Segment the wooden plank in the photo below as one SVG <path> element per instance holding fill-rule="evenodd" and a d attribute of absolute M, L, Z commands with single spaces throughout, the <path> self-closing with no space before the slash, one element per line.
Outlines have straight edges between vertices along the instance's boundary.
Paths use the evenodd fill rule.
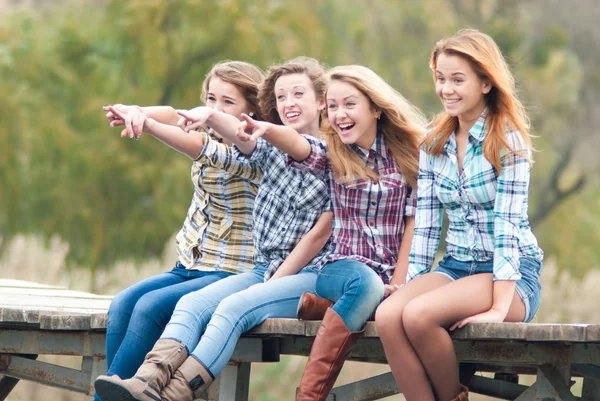
<path fill-rule="evenodd" d="M 537 386 L 537 392 L 536 396 L 540 399 L 548 398 L 553 399 L 557 399 L 563 401 L 576 401 L 575 397 L 571 392 L 569 387 L 565 381 L 564 376 L 551 365 L 542 365 L 539 369 L 538 377 L 536 382 Z"/>
<path fill-rule="evenodd" d="M 589 342 L 596 342 L 600 343 L 600 325 L 588 325 L 586 329 L 586 341 Z"/>
<path fill-rule="evenodd" d="M 375 400 L 401 393 L 401 391 L 391 373 L 389 372 L 362 380 L 333 388 L 326 400 L 327 401 L 368 401 Z"/>
<path fill-rule="evenodd" d="M 9 376 L 34 382 L 78 392 L 89 395 L 93 395 L 93 389 L 90 385 L 91 379 L 88 375 L 78 370 L 20 357 L 16 356 L 10 356 L 8 362 L 6 373 Z"/>
<path fill-rule="evenodd" d="M 306 324 L 310 322 L 301 321 L 294 319 L 267 319 L 265 322 L 249 331 L 248 334 L 267 334 L 290 335 L 305 335 L 306 331 Z"/>
<path fill-rule="evenodd" d="M 67 298 L 96 299 L 107 299 L 109 300 L 113 298 L 112 296 L 100 295 L 81 291 L 71 290 L 56 287 L 44 288 L 25 288 L 21 287 L 17 288 L 9 287 L 0 287 L 0 292 L 2 295 L 1 299 L 10 296 L 19 296 L 26 297 L 24 296 L 47 297 L 52 297 L 59 296 Z"/>
<path fill-rule="evenodd" d="M 10 279 L 0 279 L 0 290 L 3 288 L 63 288 L 65 287 L 60 287 L 49 285 L 42 284 L 34 282 L 18 280 Z"/>
<path fill-rule="evenodd" d="M 464 327 L 453 332 L 450 336 L 455 340 L 475 340 L 479 339 L 486 340 L 494 339 L 511 340 L 525 340 L 527 328 L 527 325 L 522 323 L 479 323 L 477 324 L 469 324 Z"/>
<path fill-rule="evenodd" d="M 84 356 L 105 357 L 105 333 L 82 331 L 78 332 L 58 331 L 18 330 L 6 329 L 8 330 L 0 330 L 0 353 L 13 354 L 65 355 Z"/>
<path fill-rule="evenodd" d="M 42 315 L 40 318 L 40 328 L 43 330 L 59 330 L 82 331 L 88 331 L 91 327 L 91 315 L 62 314 L 60 315 Z"/>
<path fill-rule="evenodd" d="M 579 342 L 586 342 L 586 330 L 589 325 L 573 325 L 545 324 L 532 324 L 527 326 L 527 331 L 525 340 L 530 341 L 556 341 Z"/>

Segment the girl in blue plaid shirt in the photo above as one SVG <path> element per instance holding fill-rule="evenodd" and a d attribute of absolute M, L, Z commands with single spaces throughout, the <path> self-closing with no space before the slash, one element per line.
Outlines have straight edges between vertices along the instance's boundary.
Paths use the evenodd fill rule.
<path fill-rule="evenodd" d="M 223 279 L 199 291 L 186 295 L 178 302 L 174 312 L 161 337 L 133 378 L 125 380 L 115 377 L 102 376 L 95 382 L 103 401 L 111 401 L 120 399 L 150 401 L 190 401 L 202 394 L 227 364 L 241 334 L 271 317 L 290 318 L 295 316 L 299 299 L 303 292 L 314 291 L 318 271 L 329 250 L 328 241 L 331 231 L 330 199 L 327 184 L 313 174 L 301 172 L 287 165 L 286 156 L 264 140 L 250 144 L 238 141 L 235 134 L 239 119 L 207 107 L 200 107 L 190 111 L 179 111 L 189 124 L 183 124 L 187 132 L 206 124 L 233 142 L 236 163 L 257 166 L 262 175 L 252 214 L 255 266 L 251 271 Z M 318 134 L 321 112 L 324 108 L 325 74 L 323 67 L 314 59 L 300 57 L 279 66 L 272 67 L 259 92 L 259 103 L 264 116 L 271 122 L 292 126 L 301 132 Z"/>
<path fill-rule="evenodd" d="M 380 305 L 376 315 L 377 328 L 393 373 L 407 400 L 432 401 L 468 400 L 468 389 L 459 383 L 458 366 L 449 332 L 470 322 L 526 322 L 531 320 L 539 307 L 540 288 L 539 277 L 543 255 L 529 226 L 527 211 L 531 145 L 527 115 L 516 95 L 513 77 L 498 47 L 489 36 L 474 30 L 462 30 L 455 36 L 437 43 L 430 61 L 437 91 L 445 110 L 436 117 L 422 145 L 419 166 L 417 213 L 406 284 Z M 447 253 L 434 271 L 430 272 L 439 242 L 444 208 L 448 216 Z"/>

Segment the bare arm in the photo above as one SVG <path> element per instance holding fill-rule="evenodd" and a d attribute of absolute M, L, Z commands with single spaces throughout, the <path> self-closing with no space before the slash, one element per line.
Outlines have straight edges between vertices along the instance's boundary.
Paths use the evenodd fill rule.
<path fill-rule="evenodd" d="M 258 137 L 262 137 L 283 152 L 288 154 L 293 159 L 297 161 L 303 161 L 310 155 L 311 151 L 310 143 L 294 129 L 289 127 L 261 121 L 257 121 L 242 113 L 241 117 L 242 121 L 238 126 L 237 133 L 239 139 L 247 143 L 254 143 Z"/>
<path fill-rule="evenodd" d="M 158 122 L 165 124 L 172 125 L 177 125 L 180 117 L 174 108 L 170 106 L 148 106 L 144 107 L 141 107 L 141 111 L 149 118 L 151 118 Z"/>
<path fill-rule="evenodd" d="M 169 106 L 148 106 L 142 107 L 135 105 L 130 105 L 114 104 L 116 105 L 102 107 L 107 112 L 106 117 L 112 127 L 123 125 L 126 123 L 121 119 L 109 108 L 112 107 L 125 113 L 138 112 L 145 114 L 148 118 L 152 118 L 158 122 L 170 125 L 177 125 L 179 117 L 175 109 Z M 141 132 L 134 132 L 136 137 L 140 136 Z"/>
<path fill-rule="evenodd" d="M 178 124 L 181 127 L 186 131 L 194 130 L 204 125 L 207 125 L 216 131 L 219 135 L 235 144 L 243 154 L 248 155 L 252 154 L 256 146 L 256 142 L 247 142 L 240 140 L 236 134 L 237 128 L 240 122 L 237 118 L 231 115 L 214 110 L 205 106 L 201 106 L 190 110 L 178 110 L 177 112 L 181 119 Z"/>
<path fill-rule="evenodd" d="M 397 261 L 392 279 L 390 284 L 395 285 L 401 285 L 406 283 L 406 279 L 409 262 L 409 255 L 411 248 L 415 224 L 415 216 L 404 216 L 405 226 L 403 238 L 401 243 Z"/>
<path fill-rule="evenodd" d="M 134 133 L 146 132 L 172 148 L 182 153 L 195 160 L 203 149 L 204 143 L 203 136 L 195 132 L 187 133 L 177 126 L 161 123 L 149 117 L 139 109 L 128 108 L 121 108 L 108 106 L 108 110 L 124 124 L 126 128 L 122 131 L 121 136 L 140 137 Z"/>
<path fill-rule="evenodd" d="M 314 226 L 300 241 L 284 261 L 270 280 L 274 280 L 286 276 L 295 274 L 308 264 L 321 250 L 331 235 L 332 231 L 332 212 L 324 212 L 319 218 Z"/>
<path fill-rule="evenodd" d="M 144 127 L 144 131 L 170 147 L 186 155 L 194 160 L 197 159 L 204 146 L 203 136 L 197 132 L 193 131 L 186 133 L 179 127 L 158 122 L 150 118 L 146 120 Z"/>

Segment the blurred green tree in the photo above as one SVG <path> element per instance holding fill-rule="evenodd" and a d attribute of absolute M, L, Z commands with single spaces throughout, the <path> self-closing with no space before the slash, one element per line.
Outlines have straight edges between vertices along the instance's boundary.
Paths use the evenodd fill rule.
<path fill-rule="evenodd" d="M 199 103 L 200 84 L 213 63 L 225 59 L 242 59 L 263 67 L 302 54 L 319 58 L 329 65 L 357 63 L 371 67 L 430 116 L 440 110 L 427 60 L 436 41 L 464 27 L 476 27 L 493 35 L 517 73 L 518 82 L 532 114 L 538 149 L 532 184 L 531 219 L 547 253 L 558 256 L 562 266 L 582 273 L 598 264 L 600 256 L 593 247 L 599 235 L 596 222 L 598 185 L 588 173 L 592 167 L 581 162 L 586 148 L 589 152 L 597 109 L 600 80 L 596 59 L 584 50 L 595 45 L 582 33 L 594 23 L 578 24 L 576 19 L 560 20 L 566 13 L 558 0 L 546 8 L 543 1 L 491 0 L 428 0 L 379 1 L 309 0 L 295 3 L 282 0 L 243 1 L 133 0 L 125 3 L 111 0 L 100 2 L 65 1 L 59 6 L 11 7 L 0 16 L 0 101 L 0 229 L 4 239 L 20 233 L 58 234 L 71 245 L 69 260 L 98 270 L 120 259 L 143 259 L 160 254 L 165 243 L 180 226 L 191 195 L 188 159 L 145 137 L 140 142 L 119 139 L 118 131 L 108 128 L 100 107 L 107 103 L 167 104 L 186 109 Z M 588 251 L 576 252 L 583 245 Z"/>

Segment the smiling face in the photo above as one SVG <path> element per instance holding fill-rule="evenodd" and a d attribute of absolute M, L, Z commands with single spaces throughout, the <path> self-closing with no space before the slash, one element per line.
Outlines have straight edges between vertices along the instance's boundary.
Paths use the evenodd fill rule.
<path fill-rule="evenodd" d="M 206 106 L 221 112 L 235 116 L 236 118 L 240 118 L 241 114 L 249 112 L 249 105 L 245 98 L 237 86 L 214 76 L 210 81 L 206 97 Z"/>
<path fill-rule="evenodd" d="M 344 144 L 355 144 L 364 149 L 369 149 L 375 140 L 377 131 L 377 120 L 380 115 L 381 111 L 375 110 L 369 98 L 354 86 L 348 83 L 341 81 L 332 81 L 329 86 L 327 92 L 327 104 L 328 118 L 333 128 Z"/>
<path fill-rule="evenodd" d="M 323 100 L 318 99 L 309 77 L 305 74 L 290 74 L 284 75 L 277 79 L 274 88 L 274 94 L 276 98 L 276 105 L 277 111 L 282 122 L 287 126 L 293 128 L 300 133 L 315 134 L 319 132 L 319 120 L 320 112 L 325 106 Z"/>
<path fill-rule="evenodd" d="M 471 121 L 479 117 L 485 108 L 485 104 L 484 95 L 488 93 L 491 89 L 491 85 L 487 82 L 480 79 L 466 59 L 460 56 L 451 54 L 442 53 L 437 57 L 436 74 L 436 93 L 440 98 L 446 112 L 451 116 L 457 117 L 461 120 L 466 121 Z"/>

